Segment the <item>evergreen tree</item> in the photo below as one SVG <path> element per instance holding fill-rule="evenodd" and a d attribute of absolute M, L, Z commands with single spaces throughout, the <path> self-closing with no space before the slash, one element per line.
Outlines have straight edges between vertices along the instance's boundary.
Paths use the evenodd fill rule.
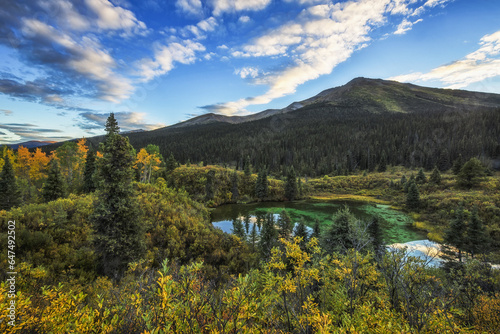
<path fill-rule="evenodd" d="M 467 226 L 466 224 L 464 210 L 462 204 L 456 209 L 455 217 L 452 221 L 449 227 L 445 232 L 444 239 L 445 244 L 450 245 L 456 248 L 458 252 L 457 255 L 459 262 L 462 262 L 462 252 L 466 247 L 467 242 L 466 235 L 466 230 Z M 446 249 L 445 253 L 448 253 L 448 256 L 456 252 Z"/>
<path fill-rule="evenodd" d="M 326 251 L 330 253 L 335 252 L 340 252 L 345 253 L 349 249 L 353 247 L 352 241 L 350 235 L 351 230 L 351 226 L 355 224 L 355 218 L 346 205 L 334 215 L 332 224 L 329 228 L 325 233 L 322 240 L 323 247 Z"/>
<path fill-rule="evenodd" d="M 422 184 L 426 182 L 427 180 L 424 172 L 422 168 L 420 168 L 416 178 L 416 182 L 419 184 Z"/>
<path fill-rule="evenodd" d="M 458 185 L 463 186 L 461 187 L 471 188 L 478 185 L 484 178 L 485 174 L 485 169 L 481 162 L 476 158 L 472 158 L 464 164 L 460 170 L 457 176 L 457 181 Z"/>
<path fill-rule="evenodd" d="M 20 192 L 17 185 L 13 167 L 12 166 L 9 156 L 6 154 L 4 157 L 4 164 L 0 173 L 0 210 L 8 210 L 14 207 L 19 205 L 21 201 Z"/>
<path fill-rule="evenodd" d="M 215 171 L 213 170 L 209 170 L 206 177 L 205 194 L 205 199 L 206 201 L 210 201 L 214 199 L 215 193 Z"/>
<path fill-rule="evenodd" d="M 251 175 L 251 170 L 250 157 L 247 155 L 244 162 L 244 174 L 246 177 L 250 177 Z"/>
<path fill-rule="evenodd" d="M 409 181 L 410 184 L 408 188 L 408 191 L 406 199 L 406 204 L 409 209 L 417 209 L 420 205 L 420 197 L 418 188 L 415 182 L 416 181 Z"/>
<path fill-rule="evenodd" d="M 303 198 L 304 194 L 303 193 L 303 187 L 301 178 L 299 177 L 297 180 L 298 193 L 298 197 L 301 198 Z"/>
<path fill-rule="evenodd" d="M 309 237 L 304 221 L 301 219 L 294 229 L 294 237 L 301 237 L 302 239 L 301 244 L 300 242 L 301 248 L 304 248 L 308 241 Z"/>
<path fill-rule="evenodd" d="M 250 233 L 248 238 L 249 240 L 250 245 L 252 246 L 252 251 L 255 251 L 255 247 L 258 240 L 258 236 L 256 224 L 252 224 L 251 232 Z"/>
<path fill-rule="evenodd" d="M 407 181 L 406 175 L 403 174 L 400 181 L 400 184 L 403 188 L 404 189 L 406 185 Z"/>
<path fill-rule="evenodd" d="M 96 190 L 96 184 L 95 186 L 94 176 L 96 169 L 96 152 L 91 148 L 90 147 L 87 153 L 83 177 L 83 185 L 82 189 L 84 193 L 88 193 L 92 192 Z"/>
<path fill-rule="evenodd" d="M 387 169 L 387 158 L 386 153 L 387 152 L 383 151 L 382 152 L 378 168 L 378 172 L 385 172 Z"/>
<path fill-rule="evenodd" d="M 289 169 L 285 186 L 285 196 L 289 201 L 293 201 L 297 196 L 297 186 L 295 170 L 294 170 L 293 166 Z"/>
<path fill-rule="evenodd" d="M 292 234 L 294 225 L 290 217 L 284 209 L 280 214 L 278 220 L 277 224 L 278 228 L 279 238 L 290 239 L 290 238 Z"/>
<path fill-rule="evenodd" d="M 236 170 L 235 170 L 232 176 L 232 196 L 231 198 L 232 202 L 237 202 L 239 198 L 238 181 L 238 174 Z"/>
<path fill-rule="evenodd" d="M 176 167 L 177 169 L 178 163 L 175 159 L 173 155 L 173 153 L 171 153 L 168 158 L 165 164 L 166 169 L 166 173 L 169 173 L 172 172 Z"/>
<path fill-rule="evenodd" d="M 265 260 L 269 258 L 271 253 L 271 249 L 277 244 L 278 233 L 274 225 L 274 217 L 272 213 L 267 215 L 266 219 L 263 221 L 260 235 L 260 239 L 259 244 L 261 255 Z"/>
<path fill-rule="evenodd" d="M 382 232 L 380 226 L 378 217 L 374 217 L 368 226 L 368 231 L 371 239 L 372 247 L 376 256 L 376 257 L 380 258 L 382 256 L 384 249 L 384 244 L 382 236 Z"/>
<path fill-rule="evenodd" d="M 454 175 L 458 175 L 459 174 L 462 167 L 464 163 L 463 160 L 462 154 L 460 154 L 458 158 L 453 162 L 452 171 Z"/>
<path fill-rule="evenodd" d="M 238 218 L 234 220 L 233 221 L 232 233 L 237 236 L 242 240 L 245 240 L 246 236 L 245 229 L 241 220 L 241 219 Z"/>
<path fill-rule="evenodd" d="M 101 145 L 101 151 L 103 155 L 98 164 L 98 171 L 100 178 L 100 183 L 98 187 L 98 199 L 95 203 L 94 212 L 91 219 L 94 225 L 95 236 L 94 240 L 95 252 L 98 258 L 98 272 L 111 278 L 120 279 L 127 268 L 128 263 L 140 258 L 144 255 L 145 250 L 143 225 L 139 219 L 139 211 L 135 193 L 132 182 L 134 177 L 133 165 L 135 161 L 135 152 L 128 139 L 118 134 L 118 125 L 112 113 L 108 119 L 106 125 L 107 134 L 105 140 Z"/>
<path fill-rule="evenodd" d="M 311 235 L 311 238 L 314 237 L 318 239 L 319 241 L 321 234 L 321 229 L 319 219 L 316 219 L 313 227 L 313 231 Z"/>
<path fill-rule="evenodd" d="M 58 161 L 54 159 L 51 161 L 47 179 L 43 187 L 42 192 L 42 196 L 45 202 L 53 201 L 59 198 L 64 196 L 64 188 L 63 177 L 60 170 Z"/>
<path fill-rule="evenodd" d="M 431 174 L 430 179 L 429 179 L 431 183 L 438 185 L 441 184 L 441 175 L 439 170 L 437 166 L 435 166 Z"/>
<path fill-rule="evenodd" d="M 415 183 L 415 178 L 413 174 L 412 173 L 408 181 L 406 183 L 405 181 L 404 188 L 404 192 L 407 193 L 408 193 L 408 190 L 411 184 L 411 183 Z"/>
<path fill-rule="evenodd" d="M 268 182 L 266 169 L 264 168 L 259 172 L 257 180 L 255 186 L 255 196 L 261 200 L 268 196 Z"/>
<path fill-rule="evenodd" d="M 482 221 L 479 219 L 477 207 L 474 207 L 471 216 L 470 220 L 467 226 L 467 240 L 465 249 L 470 253 L 472 257 L 477 255 L 482 254 L 488 249 L 488 244 L 489 242 L 485 227 L 483 225 Z"/>

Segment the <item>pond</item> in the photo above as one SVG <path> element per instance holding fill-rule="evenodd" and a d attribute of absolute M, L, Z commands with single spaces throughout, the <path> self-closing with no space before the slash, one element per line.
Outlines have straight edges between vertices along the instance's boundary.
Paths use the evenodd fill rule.
<path fill-rule="evenodd" d="M 389 205 L 376 204 L 370 203 L 346 201 L 307 200 L 286 202 L 266 202 L 246 204 L 232 204 L 224 205 L 214 209 L 211 213 L 211 221 L 214 226 L 219 228 L 228 233 L 231 233 L 233 226 L 233 221 L 240 218 L 243 222 L 246 216 L 247 221 L 254 222 L 270 213 L 277 215 L 285 210 L 295 224 L 302 220 L 307 226 L 312 227 L 317 219 L 320 222 L 321 230 L 325 230 L 332 222 L 333 215 L 340 209 L 346 205 L 357 218 L 365 221 L 369 221 L 375 216 L 379 217 L 379 222 L 382 232 L 382 236 L 385 244 L 402 243 L 418 240 L 426 239 L 426 233 L 412 228 L 412 220 L 404 213 L 391 209 Z"/>

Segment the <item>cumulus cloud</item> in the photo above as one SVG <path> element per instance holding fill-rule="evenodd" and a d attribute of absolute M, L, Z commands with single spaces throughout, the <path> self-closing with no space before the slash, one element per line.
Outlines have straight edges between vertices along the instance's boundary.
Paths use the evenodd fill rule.
<path fill-rule="evenodd" d="M 222 14 L 226 12 L 231 13 L 243 11 L 258 11 L 263 9 L 267 7 L 271 2 L 271 0 L 212 0 L 213 14 L 217 16 Z"/>
<path fill-rule="evenodd" d="M 344 2 L 333 3 L 329 1 L 301 0 L 288 0 L 288 2 L 295 2 L 309 6 L 298 14 L 296 18 L 266 32 L 245 45 L 231 50 L 231 56 L 240 58 L 261 57 L 268 57 L 286 60 L 283 67 L 272 71 L 260 72 L 253 79 L 253 83 L 269 85 L 268 91 L 259 96 L 245 98 L 235 101 L 205 107 L 205 109 L 218 111 L 227 114 L 244 113 L 247 106 L 257 104 L 264 104 L 281 97 L 294 93 L 299 85 L 332 72 L 335 67 L 349 58 L 356 51 L 367 46 L 371 41 L 370 33 L 376 28 L 388 24 L 390 15 L 404 16 L 404 20 L 397 33 L 404 33 L 421 19 L 407 19 L 414 16 L 415 10 L 419 9 L 420 13 L 429 8 L 444 4 L 450 0 L 430 0 L 422 4 L 415 0 L 352 0 Z M 241 75 L 248 77 L 247 72 L 237 72 Z"/>
<path fill-rule="evenodd" d="M 177 0 L 176 3 L 176 7 L 181 11 L 186 14 L 196 16 L 202 16 L 203 14 L 203 8 L 201 0 Z"/>
<path fill-rule="evenodd" d="M 152 124 L 147 122 L 145 119 L 146 114 L 138 112 L 119 112 L 114 114 L 119 124 L 121 131 L 128 131 L 141 129 L 146 130 L 152 130 L 166 126 L 161 123 Z M 98 129 L 103 130 L 105 127 L 106 121 L 109 116 L 109 113 L 86 112 L 84 113 L 80 113 L 81 120 L 78 127 L 84 130 L 94 130 Z"/>
<path fill-rule="evenodd" d="M 453 62 L 449 64 L 438 67 L 426 73 L 418 72 L 389 78 L 389 79 L 404 82 L 424 82 L 433 80 L 437 80 L 444 84 L 447 88 L 457 89 L 464 88 L 471 84 L 482 81 L 489 78 L 500 76 L 500 31 L 485 36 L 481 38 L 479 49 L 467 55 L 462 59 Z"/>
<path fill-rule="evenodd" d="M 242 78 L 244 79 L 248 77 L 252 78 L 256 78 L 258 76 L 259 72 L 260 71 L 256 68 L 250 67 L 242 67 L 244 68 L 236 69 L 234 73 L 238 75 Z"/>
<path fill-rule="evenodd" d="M 175 63 L 188 64 L 193 63 L 197 58 L 195 53 L 205 51 L 205 47 L 200 43 L 190 40 L 183 40 L 185 41 L 174 42 L 164 45 L 157 46 L 156 50 L 155 50 L 153 59 L 149 58 L 141 60 L 137 65 L 140 71 L 140 75 L 144 81 L 148 81 L 157 76 L 165 74 L 174 68 Z"/>

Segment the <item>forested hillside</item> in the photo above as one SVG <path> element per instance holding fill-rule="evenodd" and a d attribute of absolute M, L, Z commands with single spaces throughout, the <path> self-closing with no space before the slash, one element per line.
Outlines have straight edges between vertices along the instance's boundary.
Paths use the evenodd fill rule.
<path fill-rule="evenodd" d="M 202 161 L 206 164 L 231 165 L 241 169 L 247 156 L 253 165 L 259 168 L 266 166 L 272 172 L 283 173 L 285 166 L 293 165 L 299 174 L 311 176 L 347 174 L 357 170 L 376 170 L 380 164 L 401 165 L 411 168 L 420 167 L 431 170 L 436 164 L 441 171 L 448 170 L 461 153 L 465 160 L 478 156 L 487 167 L 498 169 L 500 164 L 500 95 L 461 91 L 428 88 L 388 81 L 358 78 L 343 86 L 325 91 L 310 99 L 295 103 L 286 108 L 238 118 L 227 118 L 208 117 L 204 125 L 198 118 L 182 123 L 182 127 L 174 126 L 152 131 L 126 134 L 136 149 L 152 144 L 157 145 L 163 156 L 173 155 L 181 163 Z M 96 146 L 103 137 L 95 137 L 88 140 Z M 49 145 L 43 149 L 49 151 L 58 146 Z"/>

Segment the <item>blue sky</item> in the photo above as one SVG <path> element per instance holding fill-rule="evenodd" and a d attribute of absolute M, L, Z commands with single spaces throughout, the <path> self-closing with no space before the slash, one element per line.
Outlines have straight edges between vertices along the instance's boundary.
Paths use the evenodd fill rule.
<path fill-rule="evenodd" d="M 0 144 L 13 143 L 29 140 L 64 140 L 102 134 L 105 121 L 110 112 L 115 112 L 122 130 L 152 129 L 173 124 L 207 112 L 229 115 L 243 115 L 271 108 L 282 108 L 293 102 L 308 98 L 325 89 L 341 85 L 358 76 L 388 79 L 430 86 L 500 93 L 500 0 L 370 0 L 331 1 L 323 0 L 150 0 L 142 1 L 120 0 L 6 0 L 0 10 Z"/>

